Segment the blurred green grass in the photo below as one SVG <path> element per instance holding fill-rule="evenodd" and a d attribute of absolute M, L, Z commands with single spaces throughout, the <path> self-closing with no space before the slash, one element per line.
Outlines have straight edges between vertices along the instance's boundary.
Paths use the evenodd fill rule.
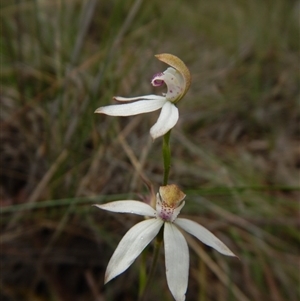
<path fill-rule="evenodd" d="M 152 75 L 167 68 L 154 59 L 154 54 L 168 52 L 179 56 L 190 68 L 193 78 L 192 87 L 183 101 L 179 103 L 180 121 L 172 133 L 171 144 L 173 156 L 170 181 L 179 185 L 188 196 L 183 213 L 213 231 L 239 256 L 240 261 L 221 257 L 210 249 L 190 241 L 191 255 L 190 279 L 187 300 L 299 300 L 299 175 L 300 159 L 299 136 L 299 1 L 284 0 L 264 1 L 227 0 L 223 1 L 164 1 L 65 1 L 17 0 L 2 1 L 1 8 L 1 163 L 1 300 L 121 300 L 137 300 L 139 269 L 143 263 L 140 259 L 123 275 L 103 288 L 103 278 L 107 263 L 121 236 L 139 219 L 133 216 L 104 214 L 89 205 L 122 198 L 137 198 L 148 192 L 140 176 L 140 172 L 158 188 L 162 180 L 161 140 L 150 142 L 149 129 L 156 119 L 158 113 L 126 118 L 114 118 L 93 114 L 97 107 L 111 103 L 113 95 L 133 96 L 160 92 L 150 86 Z M 147 300 L 173 300 L 166 286 L 163 255 Z M 151 259 L 152 246 L 148 246 L 143 257 L 147 267 Z"/>

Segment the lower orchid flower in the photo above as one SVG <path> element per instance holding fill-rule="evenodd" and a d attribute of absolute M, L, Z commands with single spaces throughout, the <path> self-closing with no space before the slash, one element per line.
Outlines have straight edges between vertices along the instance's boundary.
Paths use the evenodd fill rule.
<path fill-rule="evenodd" d="M 131 116 L 154 111 L 161 109 L 160 115 L 157 121 L 150 130 L 150 133 L 153 139 L 155 139 L 165 134 L 176 125 L 179 117 L 178 109 L 175 104 L 184 96 L 189 88 L 191 80 L 190 72 L 184 63 L 176 56 L 169 54 L 160 54 L 155 56 L 163 62 L 164 62 L 171 66 L 163 72 L 155 75 L 150 83 L 154 86 L 160 86 L 165 83 L 168 89 L 166 93 L 162 96 L 156 95 L 150 95 L 127 98 L 117 96 L 113 99 L 120 102 L 124 102 L 122 104 L 112 105 L 98 108 L 94 113 L 100 113 L 112 116 Z"/>
<path fill-rule="evenodd" d="M 116 201 L 101 205 L 94 205 L 101 209 L 113 212 L 126 213 L 130 213 L 150 217 L 150 218 L 138 223 L 129 230 L 122 239 L 117 247 L 108 264 L 105 275 L 105 284 L 126 270 L 134 261 L 159 232 L 164 225 L 163 233 L 165 256 L 166 275 L 168 286 L 172 294 L 176 301 L 184 301 L 188 283 L 189 261 L 189 253 L 187 243 L 183 235 L 178 228 L 180 228 L 191 234 L 204 243 L 221 253 L 228 256 L 235 256 L 226 245 L 221 242 L 215 235 L 202 226 L 191 220 L 177 217 L 184 205 L 185 194 L 175 185 L 161 186 L 156 196 L 156 210 L 149 205 L 140 201 L 130 200 L 126 200 Z"/>

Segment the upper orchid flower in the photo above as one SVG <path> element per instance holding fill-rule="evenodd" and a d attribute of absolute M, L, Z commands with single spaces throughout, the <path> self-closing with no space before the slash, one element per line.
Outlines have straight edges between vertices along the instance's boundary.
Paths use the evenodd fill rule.
<path fill-rule="evenodd" d="M 151 82 L 152 86 L 160 86 L 165 83 L 167 87 L 167 93 L 164 93 L 163 96 L 155 95 L 150 95 L 127 98 L 117 96 L 112 99 L 121 102 L 127 102 L 122 104 L 112 105 L 98 108 L 94 113 L 100 113 L 112 116 L 128 116 L 155 111 L 161 108 L 162 109 L 159 117 L 157 121 L 150 130 L 150 133 L 153 139 L 162 136 L 175 126 L 179 117 L 178 109 L 175 105 L 186 93 L 189 88 L 191 81 L 190 72 L 184 63 L 176 56 L 169 54 L 160 54 L 155 56 L 161 61 L 171 66 L 161 73 L 155 74 Z"/>
<path fill-rule="evenodd" d="M 207 245 L 215 249 L 222 254 L 230 256 L 235 256 L 218 238 L 205 228 L 193 221 L 186 219 L 177 217 L 184 205 L 185 194 L 175 185 L 161 186 L 156 196 L 156 210 L 149 205 L 140 201 L 128 200 L 116 201 L 101 205 L 96 205 L 98 208 L 112 212 L 129 213 L 151 217 L 151 218 L 138 223 L 129 230 L 122 239 L 117 247 L 108 264 L 105 276 L 105 283 L 106 283 L 126 270 L 158 233 L 162 226 L 164 226 L 164 238 L 165 260 L 167 282 L 170 290 L 176 301 L 184 301 L 188 282 L 189 260 L 189 255 L 187 243 L 183 235 L 177 227 L 181 228 L 194 236 Z"/>

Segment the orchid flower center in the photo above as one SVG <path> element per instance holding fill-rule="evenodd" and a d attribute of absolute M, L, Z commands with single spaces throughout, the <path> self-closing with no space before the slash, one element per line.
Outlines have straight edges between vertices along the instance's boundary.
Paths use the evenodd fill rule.
<path fill-rule="evenodd" d="M 178 71 L 171 67 L 168 68 L 168 69 L 161 73 L 159 73 L 155 74 L 151 82 L 152 85 L 156 87 L 161 86 L 165 83 L 167 87 L 167 93 L 162 94 L 166 97 L 167 101 L 173 102 L 173 103 L 178 101 L 182 98 L 184 91 L 184 80 L 182 76 Z"/>
<path fill-rule="evenodd" d="M 175 185 L 173 184 L 171 185 L 161 186 L 157 195 L 156 209 L 158 217 L 164 220 L 165 221 L 173 222 L 177 217 L 185 203 L 184 201 L 183 201 L 186 195 Z"/>

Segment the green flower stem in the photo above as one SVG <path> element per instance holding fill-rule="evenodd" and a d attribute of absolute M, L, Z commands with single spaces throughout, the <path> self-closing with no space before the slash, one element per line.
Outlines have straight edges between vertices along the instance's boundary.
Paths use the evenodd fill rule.
<path fill-rule="evenodd" d="M 139 301 L 143 301 L 145 299 L 148 288 L 153 277 L 153 275 L 157 265 L 160 248 L 162 244 L 163 238 L 163 226 L 162 228 L 157 236 L 155 243 L 154 253 L 151 267 L 147 281 L 145 282 L 143 278 L 143 272 L 139 275 L 141 276 L 140 281 L 140 286 Z M 164 169 L 163 180 L 163 184 L 164 186 L 168 184 L 169 174 L 171 163 L 171 156 L 170 145 L 169 145 L 171 130 L 165 134 L 163 138 L 163 143 L 162 147 L 163 159 Z"/>
<path fill-rule="evenodd" d="M 147 281 L 147 274 L 146 267 L 147 253 L 149 252 L 142 252 L 141 257 L 141 262 L 139 266 L 139 296 L 142 296 L 142 294 L 145 288 Z"/>
<path fill-rule="evenodd" d="M 163 144 L 162 148 L 163 154 L 164 167 L 164 171 L 163 184 L 164 186 L 168 184 L 169 173 L 170 169 L 171 161 L 171 154 L 169 142 L 170 138 L 171 130 L 165 134 L 163 138 Z"/>
<path fill-rule="evenodd" d="M 145 285 L 140 291 L 141 291 L 139 299 L 139 301 L 143 301 L 145 299 L 147 291 L 151 282 L 157 265 L 159 254 L 160 248 L 162 244 L 163 238 L 163 227 L 162 227 L 156 238 L 154 249 L 154 253 L 152 262 L 151 267 L 147 281 Z"/>

